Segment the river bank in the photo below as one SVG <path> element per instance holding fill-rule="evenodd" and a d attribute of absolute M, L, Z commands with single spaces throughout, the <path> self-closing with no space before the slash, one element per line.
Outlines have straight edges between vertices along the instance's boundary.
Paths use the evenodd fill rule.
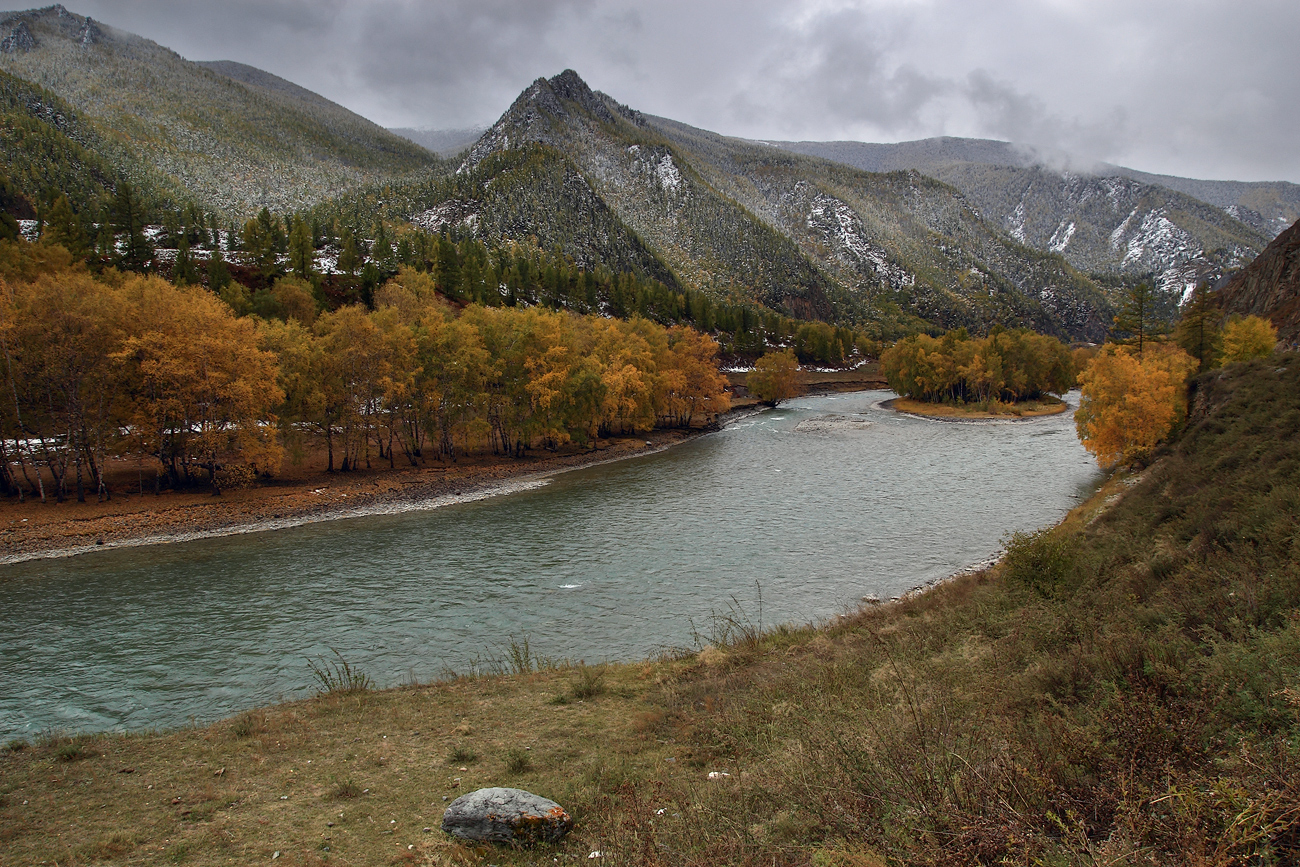
<path fill-rule="evenodd" d="M 281 477 L 263 484 L 214 496 L 209 491 L 172 491 L 116 494 L 110 502 L 9 503 L 0 508 L 0 564 L 76 555 L 106 548 L 161 544 L 286 528 L 314 522 L 426 509 L 488 497 L 537 484 L 556 473 L 655 452 L 708 432 L 698 429 L 664 430 L 601 441 L 596 448 L 535 452 L 521 458 L 474 454 L 453 462 L 330 473 L 307 465 L 287 467 Z"/>
<path fill-rule="evenodd" d="M 207 489 L 152 492 L 146 480 L 135 487 L 122 481 L 111 500 L 101 503 L 9 501 L 0 506 L 0 565 L 89 553 L 99 549 L 173 543 L 278 529 L 331 520 L 427 509 L 484 498 L 538 484 L 552 474 L 656 452 L 704 434 L 716 425 L 688 429 L 667 429 L 598 441 L 592 449 L 566 446 L 554 452 L 539 449 L 521 458 L 478 453 L 461 456 L 457 462 L 429 462 L 416 466 L 387 467 L 387 461 L 375 461 L 372 469 L 326 473 L 323 454 L 311 454 L 297 464 L 287 462 L 276 479 L 214 496 Z M 809 395 L 855 391 L 881 385 L 874 368 L 841 371 L 800 371 L 800 385 Z M 728 374 L 733 386 L 739 386 L 732 410 L 715 421 L 723 425 L 765 408 L 743 392 L 746 372 Z M 138 469 L 133 461 L 117 460 L 109 474 L 119 479 L 135 480 Z"/>
<path fill-rule="evenodd" d="M 34 742 L 14 741 L 0 751 L 0 809 L 10 856 L 0 853 L 0 865 L 111 862 L 202 865 L 228 863 L 469 865 L 535 863 L 538 852 L 466 845 L 443 834 L 438 825 L 447 802 L 482 786 L 516 786 L 555 798 L 573 813 L 578 825 L 569 837 L 545 849 L 546 859 L 576 863 L 617 856 L 627 863 L 662 863 L 637 852 L 642 836 L 699 856 L 676 863 L 732 863 L 756 852 L 805 850 L 805 863 L 876 864 L 872 851 L 843 850 L 824 824 L 827 807 L 788 781 L 836 776 L 817 753 L 740 748 L 750 723 L 784 725 L 798 706 L 802 738 L 843 727 L 817 697 L 827 674 L 868 653 L 875 677 L 887 676 L 894 661 L 880 654 L 881 637 L 901 629 L 935 629 L 973 598 L 988 597 L 999 582 L 987 562 L 877 605 L 874 599 L 824 625 L 706 634 L 703 649 L 629 664 L 552 666 L 524 653 L 495 663 L 497 673 L 385 690 L 335 690 L 313 698 L 256 709 L 212 725 L 141 734 L 49 735 Z M 753 815 L 743 837 L 715 833 L 706 816 L 730 816 L 738 800 L 779 788 L 783 796 L 767 815 Z M 1127 488 L 1116 480 L 1066 519 L 1074 524 L 1093 519 Z"/>

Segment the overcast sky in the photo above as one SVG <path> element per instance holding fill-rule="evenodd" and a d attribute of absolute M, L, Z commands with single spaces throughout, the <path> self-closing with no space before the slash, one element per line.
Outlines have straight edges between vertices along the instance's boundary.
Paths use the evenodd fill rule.
<path fill-rule="evenodd" d="M 1207 178 L 1300 181 L 1300 3 L 1295 0 L 740 0 L 63 0 L 70 10 L 153 39 L 194 60 L 230 59 L 260 67 L 326 96 L 385 126 L 449 128 L 491 124 L 531 80 L 573 67 L 594 87 L 635 108 L 731 135 L 763 139 L 897 141 L 940 135 L 987 137 L 1051 147 L 1148 171 Z"/>

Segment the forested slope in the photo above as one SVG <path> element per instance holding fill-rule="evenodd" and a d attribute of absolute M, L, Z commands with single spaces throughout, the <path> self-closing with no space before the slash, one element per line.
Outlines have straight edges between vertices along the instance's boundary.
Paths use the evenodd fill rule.
<path fill-rule="evenodd" d="M 8 33 L 0 59 L 0 69 L 47 89 L 77 111 L 98 136 L 96 155 L 128 177 L 139 166 L 164 177 L 205 209 L 243 217 L 263 206 L 293 211 L 354 186 L 436 168 L 441 164 L 433 154 L 326 100 L 295 87 L 277 87 L 267 74 L 250 84 L 192 62 L 151 41 L 55 7 L 8 14 L 0 23 L 0 32 Z"/>

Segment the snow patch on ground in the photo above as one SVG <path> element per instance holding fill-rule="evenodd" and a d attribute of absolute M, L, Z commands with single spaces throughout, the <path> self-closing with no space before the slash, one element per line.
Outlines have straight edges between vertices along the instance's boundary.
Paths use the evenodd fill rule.
<path fill-rule="evenodd" d="M 1063 253 L 1068 245 L 1076 229 L 1076 225 L 1073 221 L 1067 222 L 1063 220 L 1058 226 L 1049 241 L 1048 247 L 1051 252 L 1059 253 Z"/>
<path fill-rule="evenodd" d="M 682 181 L 681 175 L 670 154 L 665 153 L 656 165 L 655 172 L 657 178 L 662 186 L 675 192 L 681 187 Z"/>
<path fill-rule="evenodd" d="M 885 249 L 870 242 L 866 236 L 861 222 L 856 213 L 844 202 L 825 194 L 819 194 L 812 200 L 807 218 L 807 227 L 819 233 L 833 243 L 841 261 L 875 273 L 885 283 L 894 288 L 914 285 L 916 277 L 891 262 Z"/>
<path fill-rule="evenodd" d="M 1110 247 L 1113 251 L 1118 252 L 1122 242 L 1124 234 L 1127 232 L 1131 222 L 1138 212 L 1135 208 L 1112 232 L 1110 236 Z"/>
<path fill-rule="evenodd" d="M 410 220 L 412 224 L 435 234 L 445 227 L 463 223 L 473 230 L 477 227 L 477 203 L 464 201 L 459 199 L 452 199 L 413 216 Z"/>
<path fill-rule="evenodd" d="M 1022 200 L 1016 207 L 1012 214 L 1007 217 L 1008 230 L 1010 235 L 1018 242 L 1022 244 L 1026 244 L 1026 213 L 1024 204 Z"/>
<path fill-rule="evenodd" d="M 1161 208 L 1146 213 L 1137 232 L 1127 241 L 1127 250 L 1120 266 L 1125 268 L 1135 264 L 1145 264 L 1166 269 L 1201 255 L 1202 251 L 1195 239 L 1167 218 L 1165 209 Z"/>

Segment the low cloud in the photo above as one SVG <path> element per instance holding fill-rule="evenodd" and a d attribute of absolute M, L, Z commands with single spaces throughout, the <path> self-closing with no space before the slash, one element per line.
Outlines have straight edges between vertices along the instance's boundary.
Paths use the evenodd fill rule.
<path fill-rule="evenodd" d="M 72 9 L 153 39 L 195 59 L 234 59 L 267 69 L 335 100 L 385 125 L 452 128 L 492 122 L 531 80 L 574 67 L 595 87 L 636 108 L 728 134 L 757 138 L 898 140 L 936 135 L 991 137 L 1023 143 L 1043 153 L 1061 152 L 1191 176 L 1299 180 L 1300 56 L 1290 43 L 1300 26 L 1300 3 L 1265 0 L 1245 6 L 1229 0 L 1156 0 L 1138 5 L 1122 0 L 1018 0 L 976 4 L 955 0 L 739 0 L 635 2 L 628 0 L 251 0 L 91 0 Z"/>

